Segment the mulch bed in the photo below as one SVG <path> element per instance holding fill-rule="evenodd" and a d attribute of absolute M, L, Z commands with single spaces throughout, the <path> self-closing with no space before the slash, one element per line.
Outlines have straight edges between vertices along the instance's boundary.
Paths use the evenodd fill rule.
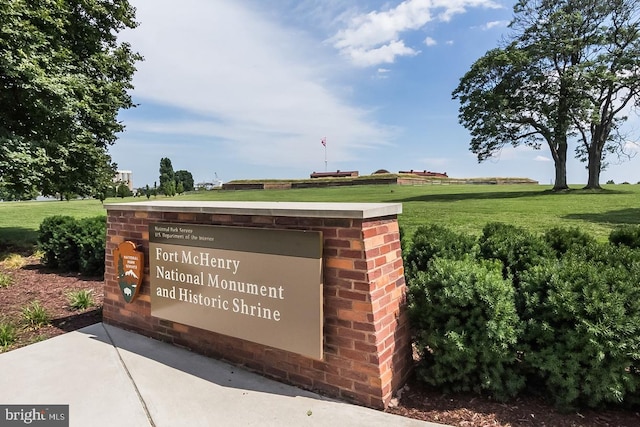
<path fill-rule="evenodd" d="M 387 412 L 417 419 L 456 426 L 474 427 L 497 426 L 514 426 L 583 427 L 640 427 L 640 412 L 636 410 L 609 409 L 593 410 L 583 410 L 576 412 L 560 413 L 539 397 L 522 397 L 506 403 L 501 403 L 478 395 L 458 393 L 448 395 L 411 381 L 402 392 L 399 406 L 387 409 Z"/>
<path fill-rule="evenodd" d="M 10 350 L 87 326 L 102 321 L 102 315 L 101 310 L 103 302 L 103 278 L 90 278 L 82 277 L 77 274 L 63 274 L 44 268 L 38 259 L 33 257 L 26 257 L 26 263 L 22 268 L 16 269 L 7 268 L 0 263 L 0 272 L 13 277 L 13 283 L 7 287 L 0 289 L 0 322 L 9 322 L 16 326 L 18 331 L 18 340 L 4 350 Z M 22 321 L 22 309 L 37 300 L 45 309 L 51 320 L 50 325 L 38 328 L 26 327 Z M 92 290 L 94 306 L 84 310 L 75 310 L 70 307 L 68 297 L 69 291 Z"/>

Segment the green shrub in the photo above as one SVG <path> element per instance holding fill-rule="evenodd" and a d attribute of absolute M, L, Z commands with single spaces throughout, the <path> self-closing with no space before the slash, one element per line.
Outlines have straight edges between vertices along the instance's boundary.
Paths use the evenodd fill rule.
<path fill-rule="evenodd" d="M 591 236 L 585 233 L 576 227 L 567 228 L 565 227 L 553 227 L 544 234 L 544 239 L 551 248 L 556 251 L 556 253 L 559 257 L 563 255 L 572 248 L 576 246 L 587 246 L 595 242 L 595 239 Z"/>
<path fill-rule="evenodd" d="M 435 257 L 439 257 L 451 259 L 462 259 L 469 255 L 474 256 L 477 251 L 475 238 L 466 234 L 461 233 L 457 233 L 448 228 L 438 225 L 430 225 L 428 226 L 420 226 L 413 235 L 412 245 L 408 250 L 405 261 L 405 269 L 408 279 L 415 276 L 419 271 L 426 271 L 430 263 Z"/>
<path fill-rule="evenodd" d="M 40 225 L 38 245 L 43 254 L 42 259 L 43 264 L 48 267 L 70 272 L 78 271 L 85 275 L 102 276 L 104 272 L 104 265 L 106 234 L 106 217 L 85 218 L 80 220 L 67 216 L 53 216 L 46 218 Z"/>
<path fill-rule="evenodd" d="M 43 306 L 37 301 L 33 301 L 32 303 L 22 308 L 22 317 L 27 326 L 37 328 L 49 324 L 50 319 L 48 314 Z"/>
<path fill-rule="evenodd" d="M 558 407 L 566 409 L 585 404 L 593 407 L 612 402 L 619 403 L 634 396 L 640 385 L 638 370 L 640 366 L 640 272 L 640 264 L 634 263 L 627 269 L 621 261 L 612 265 L 587 259 L 578 252 L 570 252 L 560 260 L 546 262 L 530 269 L 522 275 L 521 290 L 524 296 L 524 309 L 521 316 L 526 325 L 523 335 L 524 363 L 544 384 L 546 393 Z"/>
<path fill-rule="evenodd" d="M 83 310 L 93 306 L 94 302 L 93 297 L 92 290 L 77 290 L 69 293 L 68 298 L 70 307 L 79 310 Z"/>
<path fill-rule="evenodd" d="M 503 278 L 513 277 L 514 285 L 518 286 L 520 274 L 529 268 L 542 262 L 553 255 L 551 248 L 544 240 L 523 228 L 501 223 L 489 223 L 483 229 L 483 233 L 479 240 L 480 256 L 485 259 L 497 259 L 503 264 Z"/>
<path fill-rule="evenodd" d="M 5 348 L 12 344 L 17 339 L 17 335 L 15 327 L 11 323 L 0 322 L 0 348 Z"/>
<path fill-rule="evenodd" d="M 640 250 L 630 248 L 624 245 L 617 246 L 613 244 L 596 242 L 583 246 L 573 246 L 569 252 L 574 254 L 589 262 L 600 265 L 612 267 L 613 266 L 621 266 L 629 271 L 635 263 L 640 263 Z"/>
<path fill-rule="evenodd" d="M 79 225 L 82 231 L 77 237 L 76 243 L 79 248 L 79 269 L 80 273 L 90 276 L 98 276 L 102 277 L 104 275 L 105 261 L 106 227 L 106 217 L 94 217 L 92 218 L 85 218 L 79 221 Z"/>
<path fill-rule="evenodd" d="M 471 258 L 460 260 L 433 258 L 427 271 L 419 271 L 410 282 L 411 303 L 409 312 L 413 327 L 417 330 L 416 344 L 421 354 L 421 360 L 417 375 L 426 383 L 443 388 L 447 391 L 460 391 L 489 392 L 499 400 L 515 395 L 523 385 L 523 378 L 516 370 L 516 347 L 519 331 L 519 320 L 515 309 L 513 288 L 510 282 L 502 277 L 501 268 L 497 262 L 478 261 Z"/>
<path fill-rule="evenodd" d="M 23 267 L 26 263 L 26 260 L 22 255 L 18 254 L 10 254 L 1 262 L 4 267 L 8 269 L 19 269 Z"/>
<path fill-rule="evenodd" d="M 52 216 L 44 218 L 40 225 L 38 233 L 38 240 L 37 244 L 38 250 L 42 254 L 41 259 L 43 265 L 53 268 L 57 268 L 56 251 L 54 248 L 54 233 L 57 233 L 60 227 L 64 222 L 68 221 L 71 217 L 65 216 Z"/>
<path fill-rule="evenodd" d="M 640 226 L 624 226 L 612 231 L 610 234 L 609 239 L 610 242 L 616 245 L 623 245 L 633 249 L 640 249 Z"/>
<path fill-rule="evenodd" d="M 408 248 L 410 247 L 410 243 L 407 242 L 407 236 L 405 231 L 403 227 L 399 225 L 399 236 L 401 247 L 401 251 L 403 258 L 405 258 L 408 252 Z"/>
<path fill-rule="evenodd" d="M 636 233 L 640 234 L 640 227 L 617 230 L 610 239 L 612 243 L 601 243 L 576 228 L 552 228 L 542 237 L 535 236 L 520 227 L 492 222 L 486 225 L 476 247 L 469 236 L 463 239 L 443 227 L 421 227 L 414 238 L 414 246 L 406 252 L 409 312 L 416 338 L 415 343 L 422 356 L 417 372 L 420 379 L 445 391 L 485 391 L 500 399 L 515 395 L 523 386 L 526 378 L 528 388 L 543 392 L 557 407 L 566 409 L 584 405 L 595 407 L 612 403 L 639 404 L 640 397 L 640 250 L 636 249 Z"/>
<path fill-rule="evenodd" d="M 65 271 L 77 271 L 79 267 L 79 251 L 75 240 L 77 235 L 81 231 L 78 225 L 77 220 L 69 216 L 52 216 L 44 219 L 40 226 L 39 231 L 38 247 L 44 252 L 42 261 L 45 266 L 58 269 Z"/>
<path fill-rule="evenodd" d="M 13 283 L 13 277 L 10 275 L 3 272 L 0 272 L 0 288 L 6 288 L 12 285 Z"/>

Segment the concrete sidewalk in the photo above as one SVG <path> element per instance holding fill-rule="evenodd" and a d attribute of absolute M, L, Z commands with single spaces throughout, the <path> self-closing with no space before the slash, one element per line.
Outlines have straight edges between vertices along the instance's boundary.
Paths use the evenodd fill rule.
<path fill-rule="evenodd" d="M 0 355 L 0 404 L 70 404 L 70 426 L 159 426 L 368 426 L 412 426 L 439 426 L 329 399 L 310 392 L 270 380 L 225 363 L 107 325 L 100 323 L 95 325 Z"/>

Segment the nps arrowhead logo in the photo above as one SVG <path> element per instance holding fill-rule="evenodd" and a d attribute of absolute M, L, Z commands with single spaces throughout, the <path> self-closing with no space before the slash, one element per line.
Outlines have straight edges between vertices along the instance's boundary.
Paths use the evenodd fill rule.
<path fill-rule="evenodd" d="M 142 281 L 144 265 L 144 254 L 136 249 L 136 245 L 130 241 L 124 241 L 113 251 L 113 256 L 117 269 L 117 281 L 125 301 L 128 303 L 132 302 L 137 296 Z"/>

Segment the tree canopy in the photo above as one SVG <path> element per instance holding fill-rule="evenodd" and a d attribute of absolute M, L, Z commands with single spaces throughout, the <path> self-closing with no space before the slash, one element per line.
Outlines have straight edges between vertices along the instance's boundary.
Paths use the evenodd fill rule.
<path fill-rule="evenodd" d="M 192 175 L 190 171 L 184 170 L 179 170 L 175 172 L 175 177 L 178 187 L 181 183 L 184 191 L 194 191 L 194 180 Z M 177 192 L 180 193 L 180 191 Z"/>
<path fill-rule="evenodd" d="M 118 110 L 134 107 L 129 92 L 136 62 L 142 59 L 127 43 L 118 41 L 117 34 L 123 29 L 136 27 L 135 10 L 126 0 L 44 0 L 38 1 L 6 0 L 0 3 L 0 188 L 18 198 L 36 190 L 46 195 L 74 194 L 88 196 L 111 183 L 115 169 L 107 150 L 125 126 L 117 120 Z"/>
<path fill-rule="evenodd" d="M 174 196 L 176 193 L 181 194 L 186 191 L 194 191 L 194 180 L 190 171 L 182 170 L 174 171 L 171 160 L 168 158 L 161 158 L 159 171 L 160 191 L 167 196 Z"/>
<path fill-rule="evenodd" d="M 453 97 L 460 100 L 460 121 L 472 133 L 471 149 L 482 162 L 509 144 L 516 146 L 522 144 L 538 148 L 545 144 L 549 147 L 556 169 L 555 190 L 567 189 L 566 174 L 567 149 L 570 142 L 576 142 L 575 151 L 578 158 L 588 162 L 588 188 L 598 188 L 600 172 L 607 152 L 623 153 L 626 136 L 619 132 L 621 123 L 626 120 L 625 112 L 639 101 L 640 79 L 640 50 L 639 3 L 631 0 L 520 0 L 514 8 L 514 18 L 510 26 L 514 32 L 513 37 L 502 47 L 491 50 L 473 64 L 453 93 Z"/>
<path fill-rule="evenodd" d="M 161 158 L 160 163 L 159 172 L 160 192 L 168 196 L 174 196 L 176 192 L 175 172 L 174 171 L 171 160 L 168 158 Z"/>

